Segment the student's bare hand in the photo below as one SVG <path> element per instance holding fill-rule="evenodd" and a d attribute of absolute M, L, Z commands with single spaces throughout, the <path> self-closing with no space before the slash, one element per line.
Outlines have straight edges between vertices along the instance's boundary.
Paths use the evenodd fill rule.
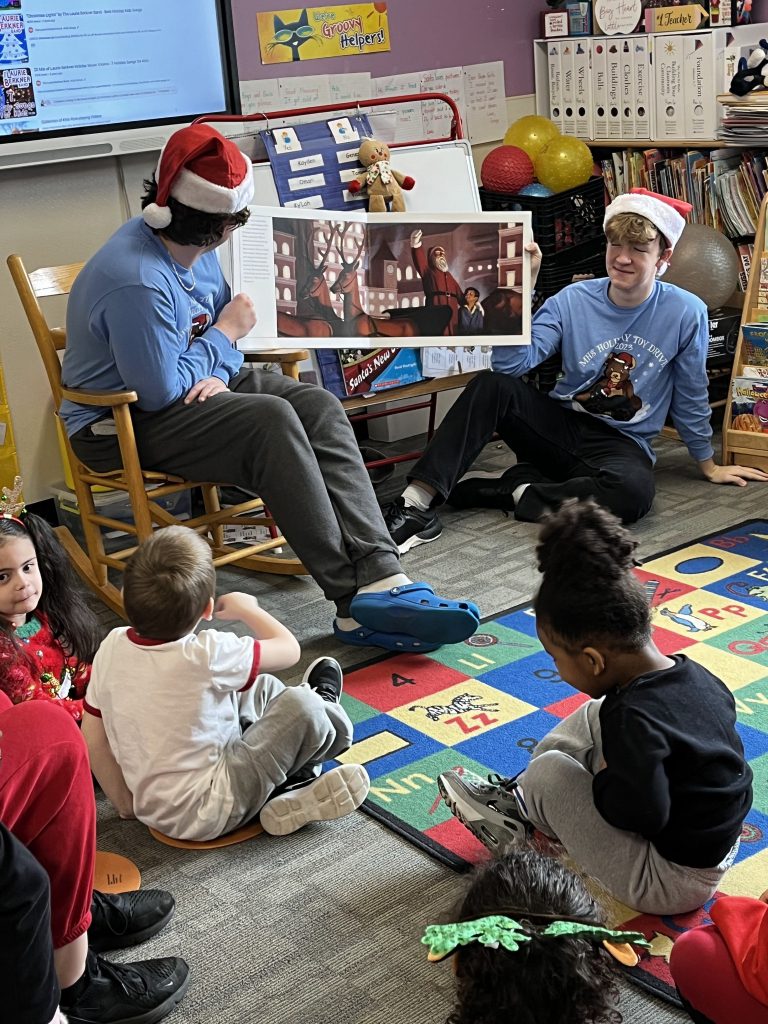
<path fill-rule="evenodd" d="M 234 343 L 248 334 L 255 325 L 257 318 L 253 302 L 249 296 L 242 292 L 235 295 L 223 308 L 216 322 L 215 326 Z"/>
<path fill-rule="evenodd" d="M 184 404 L 190 404 L 196 401 L 202 402 L 214 395 L 228 390 L 227 384 L 218 377 L 207 377 L 195 383 L 186 396 L 184 400 Z"/>
<path fill-rule="evenodd" d="M 525 250 L 530 256 L 531 289 L 534 288 L 541 267 L 542 259 L 542 253 L 540 247 L 534 240 L 525 245 Z"/>
<path fill-rule="evenodd" d="M 764 891 L 759 898 L 760 901 L 765 903 L 768 904 L 768 890 Z"/>
<path fill-rule="evenodd" d="M 241 592 L 233 592 L 220 597 L 217 601 L 214 608 L 214 614 L 216 618 L 227 621 L 243 621 L 243 615 L 259 609 L 258 600 L 251 595 Z"/>
<path fill-rule="evenodd" d="M 764 482 L 768 481 L 768 473 L 753 467 L 730 465 L 726 466 L 714 465 L 705 475 L 710 482 L 718 484 L 726 484 L 744 487 L 750 481 L 759 481 Z"/>

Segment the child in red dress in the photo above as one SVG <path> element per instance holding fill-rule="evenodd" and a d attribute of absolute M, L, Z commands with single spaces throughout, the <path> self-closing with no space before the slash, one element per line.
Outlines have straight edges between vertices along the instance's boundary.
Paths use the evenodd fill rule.
<path fill-rule="evenodd" d="M 4 489 L 4 501 L 0 501 L 0 689 L 16 704 L 29 700 L 48 700 L 57 702 L 78 722 L 82 716 L 82 700 L 89 677 L 91 663 L 99 644 L 98 620 L 86 603 L 66 554 L 48 523 L 40 517 L 27 512 L 18 498 L 20 483 L 19 478 L 11 494 Z"/>

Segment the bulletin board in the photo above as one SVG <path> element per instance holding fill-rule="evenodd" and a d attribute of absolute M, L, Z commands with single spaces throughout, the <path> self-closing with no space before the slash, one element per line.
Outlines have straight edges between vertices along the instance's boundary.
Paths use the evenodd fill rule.
<path fill-rule="evenodd" d="M 540 35 L 540 4 L 521 3 L 517 0 L 485 0 L 481 3 L 462 0 L 390 0 L 387 4 L 391 41 L 391 51 L 356 56 L 295 61 L 289 64 L 263 65 L 260 60 L 256 13 L 298 7 L 292 0 L 232 0 L 232 6 L 239 75 L 241 80 L 279 78 L 289 75 L 348 74 L 368 70 L 376 77 L 444 67 L 459 66 L 499 60 L 504 62 L 506 96 L 531 95 L 534 91 L 532 40 Z"/>

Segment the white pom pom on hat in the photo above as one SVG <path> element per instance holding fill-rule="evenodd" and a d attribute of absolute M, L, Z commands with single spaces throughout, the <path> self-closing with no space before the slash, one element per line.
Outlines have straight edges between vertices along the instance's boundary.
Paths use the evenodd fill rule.
<path fill-rule="evenodd" d="M 692 204 L 641 188 L 632 188 L 630 192 L 620 195 L 610 203 L 606 209 L 603 225 L 604 229 L 617 214 L 631 213 L 644 217 L 654 225 L 667 242 L 669 248 L 674 249 L 681 236 L 686 224 L 685 218 L 692 209 Z"/>
<path fill-rule="evenodd" d="M 201 124 L 188 126 L 174 133 L 161 151 L 155 174 L 157 189 L 156 199 L 143 210 L 142 217 L 149 227 L 159 230 L 170 226 L 172 215 L 168 204 L 169 196 L 197 211 L 223 215 L 236 213 L 248 206 L 253 197 L 253 178 L 251 160 L 232 142 L 210 126 Z"/>

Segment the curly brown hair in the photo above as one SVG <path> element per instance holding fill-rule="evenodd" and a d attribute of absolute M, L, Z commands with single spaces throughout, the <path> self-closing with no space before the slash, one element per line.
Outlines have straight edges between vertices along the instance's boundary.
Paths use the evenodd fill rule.
<path fill-rule="evenodd" d="M 456 1006 L 445 1024 L 620 1024 L 623 1018 L 616 1008 L 619 996 L 616 980 L 617 964 L 600 943 L 576 936 L 534 939 L 514 953 L 473 943 L 459 947 L 455 955 Z M 502 913 L 531 925 L 544 927 L 556 918 L 601 926 L 604 922 L 604 912 L 587 890 L 583 880 L 561 862 L 545 856 L 530 848 L 521 848 L 480 868 L 473 876 L 453 920 L 469 920 Z"/>
<path fill-rule="evenodd" d="M 634 574 L 636 542 L 615 516 L 591 500 L 568 499 L 555 512 L 544 519 L 536 551 L 539 570 L 544 577 L 533 603 L 537 621 L 565 650 L 576 651 L 592 644 L 624 651 L 638 651 L 648 642 L 651 634 L 650 605 L 643 586 Z"/>
<path fill-rule="evenodd" d="M 159 234 L 180 245 L 193 245 L 203 248 L 216 245 L 220 242 L 229 228 L 242 226 L 248 221 L 250 212 L 247 208 L 232 214 L 212 214 L 196 210 L 169 197 L 167 204 L 172 216 L 170 225 L 160 230 L 152 229 L 155 234 Z M 151 179 L 144 179 L 145 193 L 141 201 L 142 210 L 155 201 L 157 196 L 157 184 L 154 174 Z"/>

